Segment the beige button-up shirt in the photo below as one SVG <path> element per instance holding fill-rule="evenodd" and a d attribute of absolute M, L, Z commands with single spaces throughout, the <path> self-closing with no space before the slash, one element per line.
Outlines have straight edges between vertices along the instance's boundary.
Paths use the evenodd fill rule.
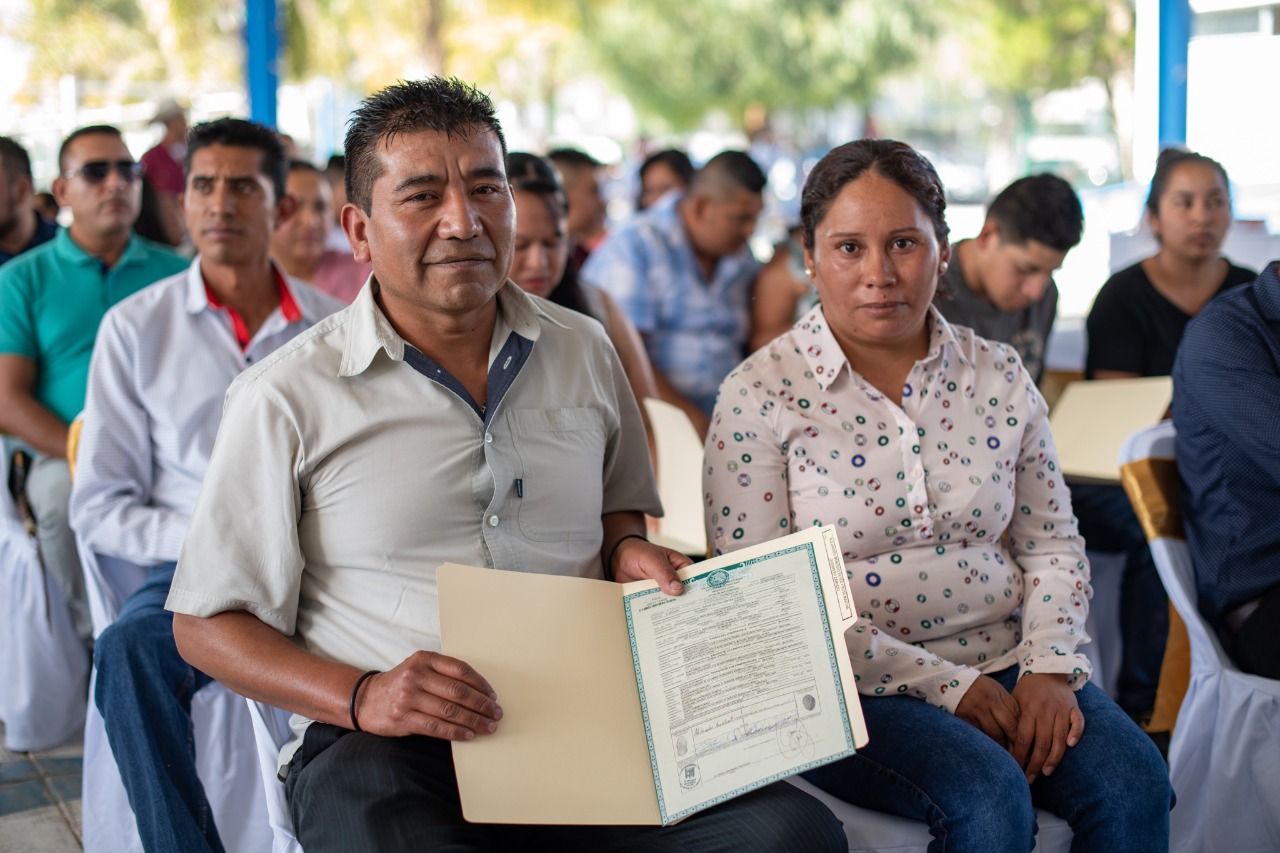
<path fill-rule="evenodd" d="M 500 316 L 491 341 L 488 400 L 477 406 L 442 369 L 399 337 L 376 304 L 372 277 L 350 307 L 328 318 L 238 378 L 229 391 L 222 422 L 168 599 L 170 610 L 205 617 L 229 610 L 247 610 L 316 655 L 366 669 L 388 670 L 417 650 L 441 650 L 435 570 L 444 561 L 531 572 L 601 578 L 601 515 L 619 511 L 660 512 L 639 411 L 608 337 L 594 320 L 527 295 L 509 281 L 498 294 Z"/>

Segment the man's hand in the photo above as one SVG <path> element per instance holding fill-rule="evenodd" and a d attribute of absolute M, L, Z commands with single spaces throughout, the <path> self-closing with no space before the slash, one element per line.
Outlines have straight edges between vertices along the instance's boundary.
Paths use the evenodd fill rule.
<path fill-rule="evenodd" d="M 1019 731 L 1020 707 L 1018 701 L 995 680 L 988 676 L 983 675 L 978 677 L 966 692 L 955 711 L 955 716 L 969 723 L 983 732 L 1005 749 L 1011 749 Z"/>
<path fill-rule="evenodd" d="M 476 736 L 494 732 L 503 713 L 496 701 L 496 695 L 489 683 L 465 662 L 433 652 L 418 651 L 390 671 L 372 676 L 360 688 L 356 703 L 356 717 L 362 730 L 384 736 L 424 735 L 447 740 L 469 740 Z"/>
<path fill-rule="evenodd" d="M 1012 695 L 1021 711 L 1017 733 L 1010 752 L 1023 768 L 1030 784 L 1039 774 L 1049 775 L 1057 768 L 1067 748 L 1075 746 L 1084 731 L 1085 722 L 1073 690 L 1067 683 L 1067 676 L 1063 674 L 1029 674 L 1022 677 L 1015 686 Z"/>
<path fill-rule="evenodd" d="M 664 593 L 678 595 L 683 592 L 683 585 L 676 573 L 679 569 L 692 565 L 693 561 L 683 554 L 638 538 L 628 538 L 619 544 L 613 557 L 614 578 L 619 582 L 626 582 L 649 579 L 656 581 Z"/>

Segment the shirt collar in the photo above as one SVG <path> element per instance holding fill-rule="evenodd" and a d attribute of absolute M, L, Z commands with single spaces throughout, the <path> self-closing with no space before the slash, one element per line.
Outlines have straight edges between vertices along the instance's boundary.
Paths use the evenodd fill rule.
<path fill-rule="evenodd" d="M 186 274 L 186 293 L 185 308 L 189 314 L 197 314 L 207 309 L 226 311 L 231 318 L 237 341 L 243 350 L 252 342 L 248 337 L 246 324 L 235 310 L 220 303 L 203 278 L 200 266 L 200 258 L 198 254 L 188 268 Z M 304 319 L 302 311 L 285 276 L 272 261 L 271 269 L 276 281 L 280 299 L 279 309 L 285 323 L 293 323 Z"/>
<path fill-rule="evenodd" d="M 821 390 L 825 390 L 835 383 L 842 372 L 853 372 L 848 359 L 828 325 L 821 302 L 794 326 L 792 337 L 814 376 Z M 949 347 L 959 363 L 967 366 L 969 362 L 964 353 L 964 337 L 942 315 L 934 306 L 930 305 L 926 322 L 929 329 L 929 349 L 922 362 L 929 363 L 941 358 Z"/>
<path fill-rule="evenodd" d="M 81 266 L 102 266 L 103 260 L 87 252 L 71 237 L 70 229 L 63 228 L 58 230 L 53 239 L 54 248 L 61 260 L 69 264 Z M 141 259 L 146 253 L 146 249 L 141 238 L 131 235 L 123 253 L 113 268 L 118 269 Z"/>
<path fill-rule="evenodd" d="M 347 377 L 357 375 L 367 370 L 380 350 L 394 361 L 403 361 L 406 343 L 394 329 L 377 303 L 375 296 L 376 278 L 372 273 L 348 310 L 348 331 L 338 376 Z M 500 348 L 508 332 L 513 332 L 536 343 L 541 331 L 541 321 L 545 320 L 563 328 L 568 328 L 547 313 L 540 303 L 508 279 L 497 293 L 499 317 L 494 336 Z"/>

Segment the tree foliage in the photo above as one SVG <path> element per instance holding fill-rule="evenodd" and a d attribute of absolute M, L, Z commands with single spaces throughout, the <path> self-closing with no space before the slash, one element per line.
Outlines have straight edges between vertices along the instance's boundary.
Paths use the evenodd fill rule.
<path fill-rule="evenodd" d="M 719 109 L 740 122 L 749 109 L 779 110 L 830 106 L 843 101 L 869 104 L 885 76 L 908 66 L 927 43 L 931 31 L 929 5 L 923 0 L 806 0 L 650 0 L 644 3 L 611 2 L 588 9 L 585 32 L 597 67 L 605 71 L 641 113 L 681 130 L 696 125 L 711 111 Z"/>
<path fill-rule="evenodd" d="M 1010 96 L 1036 96 L 1047 91 L 1073 87 L 1089 76 L 1109 84 L 1117 74 L 1132 68 L 1134 44 L 1133 11 L 1131 0 L 983 0 L 980 6 L 965 5 L 965 16 L 978 12 L 971 20 L 974 66 L 994 90 Z"/>

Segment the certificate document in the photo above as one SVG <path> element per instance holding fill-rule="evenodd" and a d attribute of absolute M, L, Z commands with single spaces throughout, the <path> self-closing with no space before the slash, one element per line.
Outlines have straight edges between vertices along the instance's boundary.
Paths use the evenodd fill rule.
<path fill-rule="evenodd" d="M 867 739 L 843 636 L 856 616 L 834 530 L 814 528 L 682 569 L 683 595 L 665 595 L 650 580 L 627 584 L 446 565 L 438 571 L 443 651 L 470 663 L 492 683 L 505 713 L 496 733 L 452 745 L 465 817 L 476 822 L 610 824 L 669 824 L 745 792 L 854 753 Z"/>

